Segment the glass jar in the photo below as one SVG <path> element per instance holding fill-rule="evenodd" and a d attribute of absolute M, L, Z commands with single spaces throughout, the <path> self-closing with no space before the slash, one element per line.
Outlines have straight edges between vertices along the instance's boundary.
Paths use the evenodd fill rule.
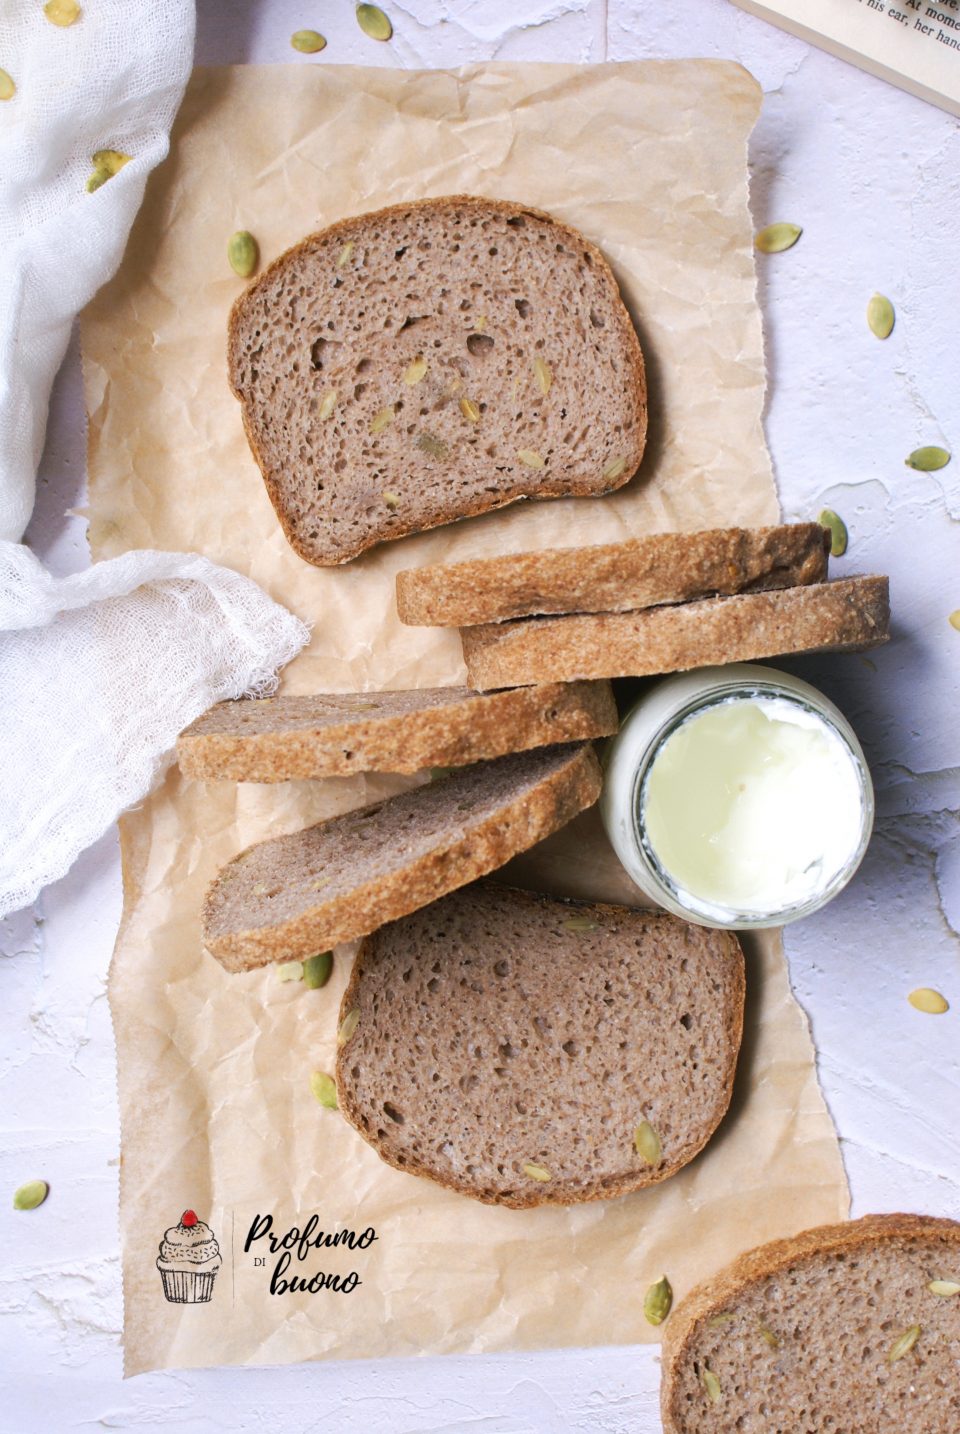
<path fill-rule="evenodd" d="M 819 909 L 841 891 L 859 866 L 868 845 L 874 818 L 873 788 L 863 752 L 849 723 L 831 701 L 802 679 L 758 664 L 734 664 L 675 675 L 656 684 L 633 706 L 608 750 L 600 809 L 607 834 L 626 872 L 645 893 L 668 911 L 700 925 L 738 929 L 783 925 Z"/>

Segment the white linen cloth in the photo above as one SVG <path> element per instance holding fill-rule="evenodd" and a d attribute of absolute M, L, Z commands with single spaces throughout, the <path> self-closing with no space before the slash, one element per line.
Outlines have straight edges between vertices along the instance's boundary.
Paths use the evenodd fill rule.
<path fill-rule="evenodd" d="M 269 599 L 255 584 L 194 554 L 130 553 L 68 578 L 54 579 L 20 541 L 30 518 L 52 384 L 67 347 L 73 318 L 118 266 L 150 172 L 168 153 L 169 131 L 191 69 L 195 15 L 192 0 L 87 0 L 76 23 L 62 29 L 49 21 L 40 0 L 5 0 L 0 9 L 0 64 L 16 85 L 13 97 L 0 103 L 0 716 L 4 746 L 0 795 L 0 916 L 27 904 L 161 776 L 179 730 L 215 700 L 267 690 L 309 636 L 304 624 Z M 113 149 L 133 158 L 93 194 L 86 192 L 95 151 Z"/>

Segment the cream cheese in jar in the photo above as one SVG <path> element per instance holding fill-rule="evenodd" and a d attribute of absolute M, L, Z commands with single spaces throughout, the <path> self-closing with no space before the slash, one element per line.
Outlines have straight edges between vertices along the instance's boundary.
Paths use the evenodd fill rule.
<path fill-rule="evenodd" d="M 862 749 L 843 715 L 817 690 L 793 676 L 751 663 L 687 673 L 658 683 L 628 714 L 608 756 L 601 810 L 612 843 L 628 873 L 647 894 L 670 911 L 702 924 L 737 928 L 779 925 L 817 909 L 844 887 L 862 859 L 873 823 L 873 792 Z"/>

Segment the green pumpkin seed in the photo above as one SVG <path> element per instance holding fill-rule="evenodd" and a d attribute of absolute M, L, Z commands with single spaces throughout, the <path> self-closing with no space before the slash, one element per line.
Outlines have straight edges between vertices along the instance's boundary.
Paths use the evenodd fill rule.
<path fill-rule="evenodd" d="M 16 86 L 14 81 L 10 75 L 6 70 L 0 69 L 0 101 L 6 101 L 11 100 L 16 92 Z"/>
<path fill-rule="evenodd" d="M 95 152 L 92 158 L 93 172 L 87 182 L 86 188 L 88 193 L 93 193 L 114 176 L 128 163 L 132 161 L 132 156 L 116 150 L 105 149 Z"/>
<path fill-rule="evenodd" d="M 867 322 L 872 333 L 879 339 L 886 339 L 892 331 L 895 323 L 895 313 L 892 303 L 886 296 L 876 293 L 871 298 L 867 307 Z"/>
<path fill-rule="evenodd" d="M 917 1342 L 922 1332 L 920 1325 L 912 1325 L 901 1334 L 893 1343 L 887 1356 L 888 1362 L 892 1363 L 897 1361 L 911 1351 Z"/>
<path fill-rule="evenodd" d="M 711 1403 L 715 1404 L 719 1402 L 721 1397 L 721 1388 L 720 1383 L 717 1377 L 710 1369 L 705 1367 L 701 1374 L 701 1379 L 709 1399 Z"/>
<path fill-rule="evenodd" d="M 793 247 L 801 236 L 803 231 L 801 227 L 794 224 L 781 222 L 772 224 L 764 228 L 757 233 L 754 241 L 755 247 L 758 251 L 766 254 L 779 253 Z"/>
<path fill-rule="evenodd" d="M 382 494 L 383 501 L 388 509 L 392 512 L 396 512 L 400 505 L 400 495 L 392 490 L 384 490 Z"/>
<path fill-rule="evenodd" d="M 905 461 L 906 465 L 918 471 L 936 471 L 946 466 L 950 462 L 951 454 L 940 446 L 924 446 L 913 451 Z"/>
<path fill-rule="evenodd" d="M 276 969 L 278 979 L 282 982 L 301 981 L 304 976 L 304 963 L 299 961 L 285 963 L 279 964 Z"/>
<path fill-rule="evenodd" d="M 20 1211 L 33 1210 L 41 1205 L 46 1199 L 49 1192 L 49 1185 L 44 1180 L 34 1180 L 21 1185 L 13 1194 L 13 1208 Z"/>
<path fill-rule="evenodd" d="M 313 1072 L 310 1077 L 310 1084 L 311 1092 L 323 1107 L 329 1109 L 337 1109 L 338 1105 L 337 1093 L 335 1080 L 328 1074 L 321 1072 Z"/>
<path fill-rule="evenodd" d="M 644 1300 L 644 1316 L 651 1325 L 658 1326 L 666 1319 L 672 1306 L 673 1294 L 671 1286 L 665 1274 L 659 1281 L 648 1288 Z"/>
<path fill-rule="evenodd" d="M 846 552 L 848 544 L 848 535 L 846 525 L 836 512 L 831 509 L 823 509 L 820 514 L 818 520 L 819 524 L 829 530 L 831 535 L 831 556 L 837 557 L 841 556 Z"/>
<path fill-rule="evenodd" d="M 318 417 L 320 421 L 324 421 L 332 415 L 335 409 L 338 396 L 337 390 L 331 389 L 325 392 L 321 401 L 318 412 Z"/>
<path fill-rule="evenodd" d="M 721 1327 L 733 1322 L 735 1316 L 731 1313 L 725 1312 L 710 1318 L 707 1322 L 707 1326 L 711 1328 L 717 1327 Z"/>
<path fill-rule="evenodd" d="M 358 1009 L 354 1008 L 344 1017 L 337 1034 L 337 1043 L 341 1048 L 348 1043 L 354 1034 L 359 1023 L 360 1013 Z"/>
<path fill-rule="evenodd" d="M 326 985 L 330 978 L 333 966 L 333 955 L 331 951 L 313 954 L 303 962 L 303 979 L 305 986 L 309 989 L 319 989 Z"/>
<path fill-rule="evenodd" d="M 259 251 L 257 241 L 249 231 L 237 231 L 229 239 L 227 249 L 228 262 L 235 273 L 242 278 L 248 278 L 255 272 L 259 261 Z"/>
<path fill-rule="evenodd" d="M 534 359 L 534 370 L 538 385 L 543 395 L 546 396 L 549 392 L 553 379 L 552 372 L 549 365 L 539 356 Z"/>
<path fill-rule="evenodd" d="M 535 1163 L 529 1162 L 523 1164 L 522 1169 L 524 1174 L 528 1176 L 529 1178 L 541 1183 L 550 1181 L 552 1177 L 550 1172 L 546 1167 Z"/>
<path fill-rule="evenodd" d="M 949 1009 L 949 1003 L 941 993 L 931 988 L 918 988 L 909 994 L 908 999 L 910 1004 L 919 1011 L 928 1014 L 945 1014 Z"/>
<path fill-rule="evenodd" d="M 446 442 L 427 432 L 423 432 L 417 436 L 415 441 L 418 448 L 430 456 L 444 461 L 449 455 L 449 449 Z"/>
<path fill-rule="evenodd" d="M 354 251 L 354 241 L 349 241 L 343 245 L 338 255 L 335 267 L 339 270 L 343 269 L 349 261 Z"/>
<path fill-rule="evenodd" d="M 459 406 L 462 413 L 471 423 L 475 423 L 479 421 L 481 415 L 479 407 L 474 401 L 466 397 L 462 397 L 459 402 Z"/>
<path fill-rule="evenodd" d="M 44 14 L 51 23 L 61 28 L 66 28 L 72 25 L 80 18 L 81 8 L 76 0 L 47 0 L 43 7 Z"/>
<path fill-rule="evenodd" d="M 776 1334 L 763 1322 L 758 1322 L 758 1332 L 766 1344 L 773 1349 L 778 1349 L 780 1341 Z"/>
<path fill-rule="evenodd" d="M 520 449 L 517 454 L 518 461 L 525 466 L 535 469 L 542 469 L 545 465 L 544 460 L 538 452 L 530 449 Z"/>
<path fill-rule="evenodd" d="M 370 425 L 370 430 L 372 434 L 378 434 L 388 427 L 394 421 L 394 411 L 392 406 L 388 406 L 379 410 L 374 416 Z"/>
<path fill-rule="evenodd" d="M 942 1298 L 950 1298 L 960 1294 L 960 1283 L 952 1281 L 940 1280 L 933 1280 L 927 1286 L 928 1290 L 935 1295 Z"/>
<path fill-rule="evenodd" d="M 420 354 L 415 360 L 410 363 L 403 376 L 403 382 L 408 386 L 414 386 L 420 382 L 427 373 L 428 365 L 427 360 Z"/>
<path fill-rule="evenodd" d="M 298 53 L 313 54 L 322 51 L 326 46 L 327 42 L 324 36 L 315 30 L 303 29 L 295 32 L 291 37 L 290 44 Z"/>
<path fill-rule="evenodd" d="M 634 1143 L 636 1151 L 648 1165 L 655 1166 L 660 1162 L 662 1151 L 661 1141 L 658 1134 L 649 1121 L 644 1120 L 636 1128 L 634 1135 Z"/>
<path fill-rule="evenodd" d="M 602 479 L 607 482 L 612 482 L 623 474 L 626 468 L 626 459 L 622 456 L 613 459 L 607 464 L 602 473 Z"/>
<path fill-rule="evenodd" d="M 571 932 L 584 932 L 597 929 L 599 923 L 587 916 L 572 916 L 563 920 L 561 924 L 564 929 Z"/>
<path fill-rule="evenodd" d="M 388 17 L 378 6 L 366 3 L 357 5 L 356 14 L 357 21 L 362 31 L 370 38 L 377 41 L 389 41 L 393 33 L 392 25 Z"/>

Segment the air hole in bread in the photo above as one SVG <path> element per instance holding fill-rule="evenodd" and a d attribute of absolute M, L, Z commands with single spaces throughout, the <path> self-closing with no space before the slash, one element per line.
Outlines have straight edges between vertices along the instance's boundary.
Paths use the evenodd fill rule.
<path fill-rule="evenodd" d="M 492 336 L 475 332 L 467 336 L 466 346 L 472 357 L 479 358 L 484 358 L 489 356 L 494 348 L 495 342 Z"/>

